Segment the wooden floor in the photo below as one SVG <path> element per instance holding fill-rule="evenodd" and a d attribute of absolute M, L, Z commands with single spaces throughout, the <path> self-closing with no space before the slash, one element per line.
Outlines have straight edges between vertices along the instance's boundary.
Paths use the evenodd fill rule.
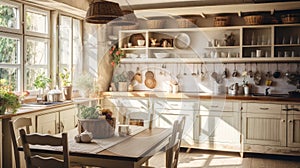
<path fill-rule="evenodd" d="M 187 154 L 184 149 L 180 154 L 180 156 L 178 168 L 300 168 L 300 157 L 292 157 L 273 155 L 247 154 L 242 159 L 238 153 L 219 152 L 211 151 L 206 151 L 193 149 Z M 161 153 L 156 155 L 150 159 L 149 165 L 158 168 L 165 168 L 165 153 Z"/>

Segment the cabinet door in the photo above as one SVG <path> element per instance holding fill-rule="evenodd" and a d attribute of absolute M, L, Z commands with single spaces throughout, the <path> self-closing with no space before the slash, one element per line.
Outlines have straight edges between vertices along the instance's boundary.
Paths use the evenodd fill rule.
<path fill-rule="evenodd" d="M 234 144 L 240 143 L 240 134 L 239 117 L 240 119 L 239 114 L 238 112 L 218 112 L 200 111 L 200 114 L 196 116 L 196 120 L 195 129 L 197 129 L 197 133 L 195 136 L 195 140 L 199 143 L 208 143 L 206 142 L 212 143 L 216 142 L 225 143 L 236 143 Z"/>
<path fill-rule="evenodd" d="M 60 112 L 59 114 L 60 114 L 59 131 L 59 132 L 63 132 L 73 129 L 77 123 L 76 115 L 77 113 L 75 108 L 70 108 L 72 109 L 68 109 Z"/>
<path fill-rule="evenodd" d="M 300 113 L 296 115 L 288 115 L 288 146 L 291 147 L 300 147 Z"/>
<path fill-rule="evenodd" d="M 56 112 L 52 112 L 54 113 L 51 113 L 39 115 L 36 116 L 36 124 L 37 128 L 36 129 L 38 133 L 47 134 L 55 134 L 59 132 L 57 125 L 58 123 L 58 113 Z"/>
<path fill-rule="evenodd" d="M 2 162 L 3 164 L 2 159 L 2 151 L 3 147 L 2 142 L 2 121 L 0 118 L 0 138 L 1 136 L 0 141 L 1 148 L 0 153 L 0 161 L 1 165 L 0 163 L 0 168 L 2 168 Z"/>
<path fill-rule="evenodd" d="M 264 145 L 279 146 L 286 146 L 286 115 L 284 114 L 280 115 L 272 114 L 247 113 L 246 113 L 242 113 L 242 119 L 243 135 L 245 139 L 245 143 L 250 144 Z"/>

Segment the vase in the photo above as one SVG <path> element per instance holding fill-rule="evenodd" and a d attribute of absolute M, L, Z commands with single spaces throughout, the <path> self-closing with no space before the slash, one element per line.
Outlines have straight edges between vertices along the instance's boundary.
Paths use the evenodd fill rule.
<path fill-rule="evenodd" d="M 64 86 L 63 88 L 62 86 L 63 98 L 65 100 L 71 100 L 72 98 L 72 86 Z"/>
<path fill-rule="evenodd" d="M 249 86 L 245 86 L 243 87 L 244 89 L 244 95 L 249 95 Z"/>

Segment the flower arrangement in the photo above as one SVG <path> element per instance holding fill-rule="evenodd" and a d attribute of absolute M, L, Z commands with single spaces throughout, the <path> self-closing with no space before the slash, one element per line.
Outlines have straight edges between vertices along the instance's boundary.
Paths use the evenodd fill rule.
<path fill-rule="evenodd" d="M 0 79 L 0 115 L 3 115 L 7 109 L 9 109 L 14 113 L 20 106 L 19 97 L 11 91 L 11 86 L 6 83 L 8 82 L 4 79 Z"/>
<path fill-rule="evenodd" d="M 120 59 L 125 56 L 124 51 L 121 50 L 115 46 L 112 46 L 109 52 L 109 53 L 112 58 L 111 65 L 114 67 L 120 63 Z"/>

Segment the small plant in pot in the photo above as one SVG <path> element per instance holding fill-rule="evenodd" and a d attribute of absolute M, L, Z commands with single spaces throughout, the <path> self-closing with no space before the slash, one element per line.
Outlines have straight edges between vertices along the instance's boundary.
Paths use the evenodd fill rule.
<path fill-rule="evenodd" d="M 7 84 L 5 79 L 0 79 L 0 115 L 6 114 L 4 113 L 7 111 L 12 111 L 10 112 L 15 113 L 20 106 L 20 104 L 18 96 L 12 92 L 11 91 L 11 87 Z"/>
<path fill-rule="evenodd" d="M 42 101 L 46 99 L 44 93 L 45 88 L 51 84 L 52 80 L 46 76 L 44 72 L 39 74 L 38 74 L 35 79 L 33 85 L 36 89 L 39 89 L 39 94 L 38 96 Z"/>
<path fill-rule="evenodd" d="M 79 119 L 78 122 L 79 129 L 79 134 L 84 131 L 87 131 L 92 133 L 94 138 L 98 138 L 99 139 L 112 137 L 114 135 L 115 123 L 115 118 L 112 117 L 112 113 L 111 111 L 107 109 L 103 109 L 102 110 L 100 106 L 93 106 L 89 107 L 84 105 L 78 105 L 78 113 L 77 115 Z"/>
<path fill-rule="evenodd" d="M 65 100 L 71 100 L 72 98 L 72 88 L 70 76 L 71 73 L 70 72 L 65 66 L 63 69 L 63 72 L 59 73 L 59 76 L 61 80 L 62 84 L 62 88 L 63 96 Z"/>

